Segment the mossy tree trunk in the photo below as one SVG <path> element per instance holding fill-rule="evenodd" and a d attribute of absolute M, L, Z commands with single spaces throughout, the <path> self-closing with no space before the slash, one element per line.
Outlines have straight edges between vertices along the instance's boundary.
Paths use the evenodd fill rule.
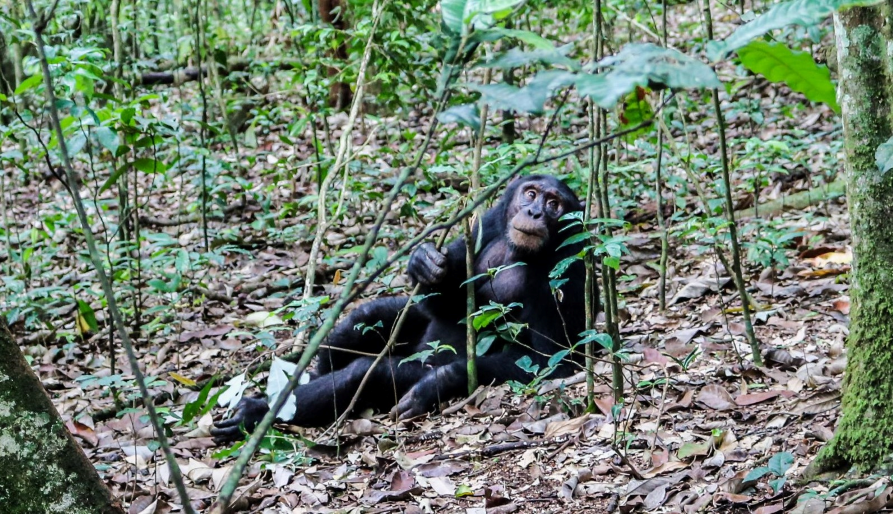
<path fill-rule="evenodd" d="M 851 326 L 847 344 L 848 354 L 840 421 L 834 437 L 823 449 L 811 467 L 811 472 L 855 466 L 864 471 L 872 469 L 893 452 L 893 308 L 893 172 L 881 173 L 876 163 L 875 150 L 893 135 L 893 120 L 890 109 L 893 98 L 893 32 L 893 0 L 887 0 L 878 7 L 849 9 L 836 15 L 834 25 L 840 77 L 838 96 L 843 122 L 845 145 L 845 176 L 854 254 L 851 291 Z"/>
<path fill-rule="evenodd" d="M 122 508 L 114 499 L 92 465 L 66 428 L 38 379 L 32 371 L 8 330 L 4 321 L 0 318 L 0 510 L 5 514 L 27 514 L 50 512 L 77 514 L 123 514 Z"/>

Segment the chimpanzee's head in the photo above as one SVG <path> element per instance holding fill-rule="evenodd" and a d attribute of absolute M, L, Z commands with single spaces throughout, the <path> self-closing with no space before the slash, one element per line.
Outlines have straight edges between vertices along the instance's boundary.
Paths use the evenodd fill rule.
<path fill-rule="evenodd" d="M 565 213 L 582 210 L 583 206 L 571 189 L 555 177 L 544 175 L 531 175 L 517 179 L 508 185 L 501 202 L 505 210 L 506 234 L 510 243 L 515 249 L 527 254 L 535 254 L 547 248 L 556 246 L 560 240 L 570 234 L 558 234 L 563 224 L 559 220 Z"/>

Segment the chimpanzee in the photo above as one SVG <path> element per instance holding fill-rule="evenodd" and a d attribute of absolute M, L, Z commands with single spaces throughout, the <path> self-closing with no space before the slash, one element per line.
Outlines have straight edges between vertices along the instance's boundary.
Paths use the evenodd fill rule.
<path fill-rule="evenodd" d="M 474 261 L 474 273 L 487 275 L 476 280 L 476 306 L 486 306 L 492 301 L 507 305 L 516 302 L 522 305 L 510 311 L 511 322 L 526 324 L 514 341 L 503 340 L 493 343 L 485 355 L 476 357 L 480 384 L 501 383 L 511 380 L 527 383 L 534 377 L 516 363 L 523 355 L 544 370 L 551 355 L 574 344 L 584 329 L 584 267 L 578 259 L 566 269 L 560 295 L 552 292 L 549 274 L 558 262 L 582 251 L 582 242 L 558 248 L 567 238 L 583 229 L 577 224 L 570 227 L 560 216 L 584 208 L 570 188 L 552 176 L 532 175 L 511 181 L 500 201 L 483 216 L 481 238 L 476 227 L 473 236 L 480 249 Z M 467 390 L 465 314 L 466 244 L 462 237 L 440 252 L 430 243 L 421 244 L 410 256 L 407 273 L 427 297 L 411 307 L 392 353 L 375 368 L 356 405 L 356 410 L 394 408 L 400 420 L 434 410 L 438 403 L 463 395 Z M 366 355 L 380 352 L 407 297 L 388 297 L 362 304 L 334 329 L 329 338 L 328 347 L 319 352 L 317 368 L 310 382 L 295 389 L 297 411 L 290 423 L 301 426 L 323 426 L 333 422 L 348 405 L 374 358 Z M 244 397 L 231 419 L 219 422 L 211 433 L 219 443 L 241 438 L 241 426 L 250 431 L 269 409 L 264 399 Z M 433 341 L 439 341 L 441 349 L 424 359 L 403 360 L 408 356 L 431 350 Z M 574 369 L 565 361 L 551 376 L 568 376 Z M 502 267 L 496 274 L 487 271 Z M 442 350 L 448 344 L 453 350 Z"/>

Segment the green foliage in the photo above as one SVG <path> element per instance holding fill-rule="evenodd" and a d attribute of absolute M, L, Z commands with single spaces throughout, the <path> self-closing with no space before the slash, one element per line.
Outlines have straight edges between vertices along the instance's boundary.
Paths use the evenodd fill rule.
<path fill-rule="evenodd" d="M 713 88 L 722 86 L 713 70 L 708 66 L 672 48 L 664 48 L 650 43 L 626 45 L 618 54 L 605 58 L 594 66 L 603 73 L 581 76 L 576 84 L 581 95 L 592 98 L 600 107 L 607 109 L 614 107 L 620 99 L 638 87 L 646 87 L 653 84 L 662 84 L 672 89 Z"/>
<path fill-rule="evenodd" d="M 707 48 L 708 57 L 713 61 L 721 59 L 730 53 L 746 45 L 751 41 L 773 30 L 793 24 L 805 26 L 811 26 L 817 24 L 833 13 L 843 8 L 853 6 L 865 6 L 878 4 L 882 0 L 793 0 L 775 5 L 752 21 L 736 29 L 734 33 L 722 41 L 709 41 Z"/>
<path fill-rule="evenodd" d="M 426 343 L 432 349 L 417 352 L 399 361 L 398 366 L 404 364 L 402 363 L 417 361 L 424 363 L 432 356 L 445 351 L 450 351 L 455 354 L 457 353 L 454 347 L 450 345 L 444 345 L 439 342 L 441 341 L 433 341 Z"/>
<path fill-rule="evenodd" d="M 784 268 L 790 263 L 787 254 L 794 241 L 805 235 L 801 231 L 783 226 L 779 227 L 779 223 L 771 221 L 755 221 L 751 224 L 746 226 L 742 233 L 746 236 L 753 232 L 753 237 L 743 242 L 743 246 L 747 249 L 746 259 L 764 268 Z"/>
<path fill-rule="evenodd" d="M 224 389 L 221 389 L 215 394 L 209 398 L 210 392 L 216 383 L 216 376 L 211 378 L 201 390 L 197 398 L 191 402 L 188 402 L 184 407 L 180 423 L 185 425 L 189 423 L 193 420 L 204 415 L 212 409 L 217 403 L 218 398 L 223 394 Z"/>
<path fill-rule="evenodd" d="M 572 50 L 572 45 L 566 45 L 559 48 L 538 49 L 530 51 L 525 51 L 516 47 L 492 59 L 481 64 L 481 67 L 504 70 L 537 64 L 556 65 L 564 67 L 575 71 L 580 69 L 580 64 L 566 55 Z"/>
<path fill-rule="evenodd" d="M 489 27 L 495 22 L 508 16 L 517 5 L 521 4 L 523 0 L 442 0 L 441 5 L 443 24 L 449 34 L 461 36 L 466 36 L 472 28 L 479 29 Z"/>
<path fill-rule="evenodd" d="M 548 70 L 538 74 L 525 87 L 521 88 L 507 84 L 499 84 L 481 85 L 469 84 L 470 89 L 479 91 L 482 95 L 481 100 L 493 108 L 518 112 L 539 114 L 543 111 L 545 103 L 555 92 L 573 83 L 576 77 L 573 73 L 560 70 Z"/>
<path fill-rule="evenodd" d="M 773 475 L 777 478 L 769 482 L 770 487 L 772 487 L 774 493 L 777 495 L 786 482 L 784 474 L 793 464 L 794 458 L 792 454 L 788 452 L 781 452 L 772 456 L 768 462 L 768 466 L 756 468 L 750 471 L 744 479 L 743 483 L 752 483 L 769 474 Z"/>
<path fill-rule="evenodd" d="M 811 101 L 825 103 L 835 110 L 839 111 L 835 96 L 835 88 L 831 82 L 829 68 L 817 64 L 808 52 L 791 51 L 785 44 L 768 42 L 757 40 L 738 50 L 738 55 L 743 65 L 751 71 L 764 76 L 771 82 L 783 82 L 793 90 L 802 93 Z"/>
<path fill-rule="evenodd" d="M 456 123 L 461 125 L 470 127 L 476 131 L 479 130 L 481 121 L 480 120 L 477 104 L 466 104 L 451 107 L 438 114 L 438 120 L 443 124 Z"/>
<path fill-rule="evenodd" d="M 564 56 L 567 49 L 523 51 L 515 48 L 487 62 L 485 66 L 498 69 L 509 69 L 536 63 L 563 66 L 568 70 L 552 69 L 539 72 L 523 88 L 503 83 L 483 85 L 469 84 L 468 88 L 481 92 L 481 101 L 494 108 L 524 113 L 538 114 L 542 113 L 546 102 L 559 91 L 574 84 L 581 96 L 590 98 L 603 108 L 608 109 L 613 108 L 619 100 L 637 88 L 661 84 L 674 89 L 717 87 L 721 84 L 711 68 L 679 51 L 650 44 L 628 44 L 616 55 L 608 57 L 583 71 L 578 63 Z"/>

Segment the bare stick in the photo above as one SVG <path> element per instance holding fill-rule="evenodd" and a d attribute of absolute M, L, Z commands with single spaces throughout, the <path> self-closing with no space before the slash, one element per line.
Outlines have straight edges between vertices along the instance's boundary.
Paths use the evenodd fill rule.
<path fill-rule="evenodd" d="M 750 305 L 743 276 L 733 198 L 731 193 L 730 170 L 724 118 L 721 107 L 718 89 L 714 88 L 712 92 L 713 102 L 719 136 L 722 175 L 724 187 L 725 208 L 729 226 L 729 234 L 731 242 L 732 267 L 731 271 L 742 303 L 742 312 L 746 335 L 751 348 L 753 361 L 756 366 L 763 366 L 759 342 L 756 338 L 750 314 Z M 709 0 L 703 0 L 703 10 L 708 39 L 713 39 L 713 32 L 712 19 Z"/>

